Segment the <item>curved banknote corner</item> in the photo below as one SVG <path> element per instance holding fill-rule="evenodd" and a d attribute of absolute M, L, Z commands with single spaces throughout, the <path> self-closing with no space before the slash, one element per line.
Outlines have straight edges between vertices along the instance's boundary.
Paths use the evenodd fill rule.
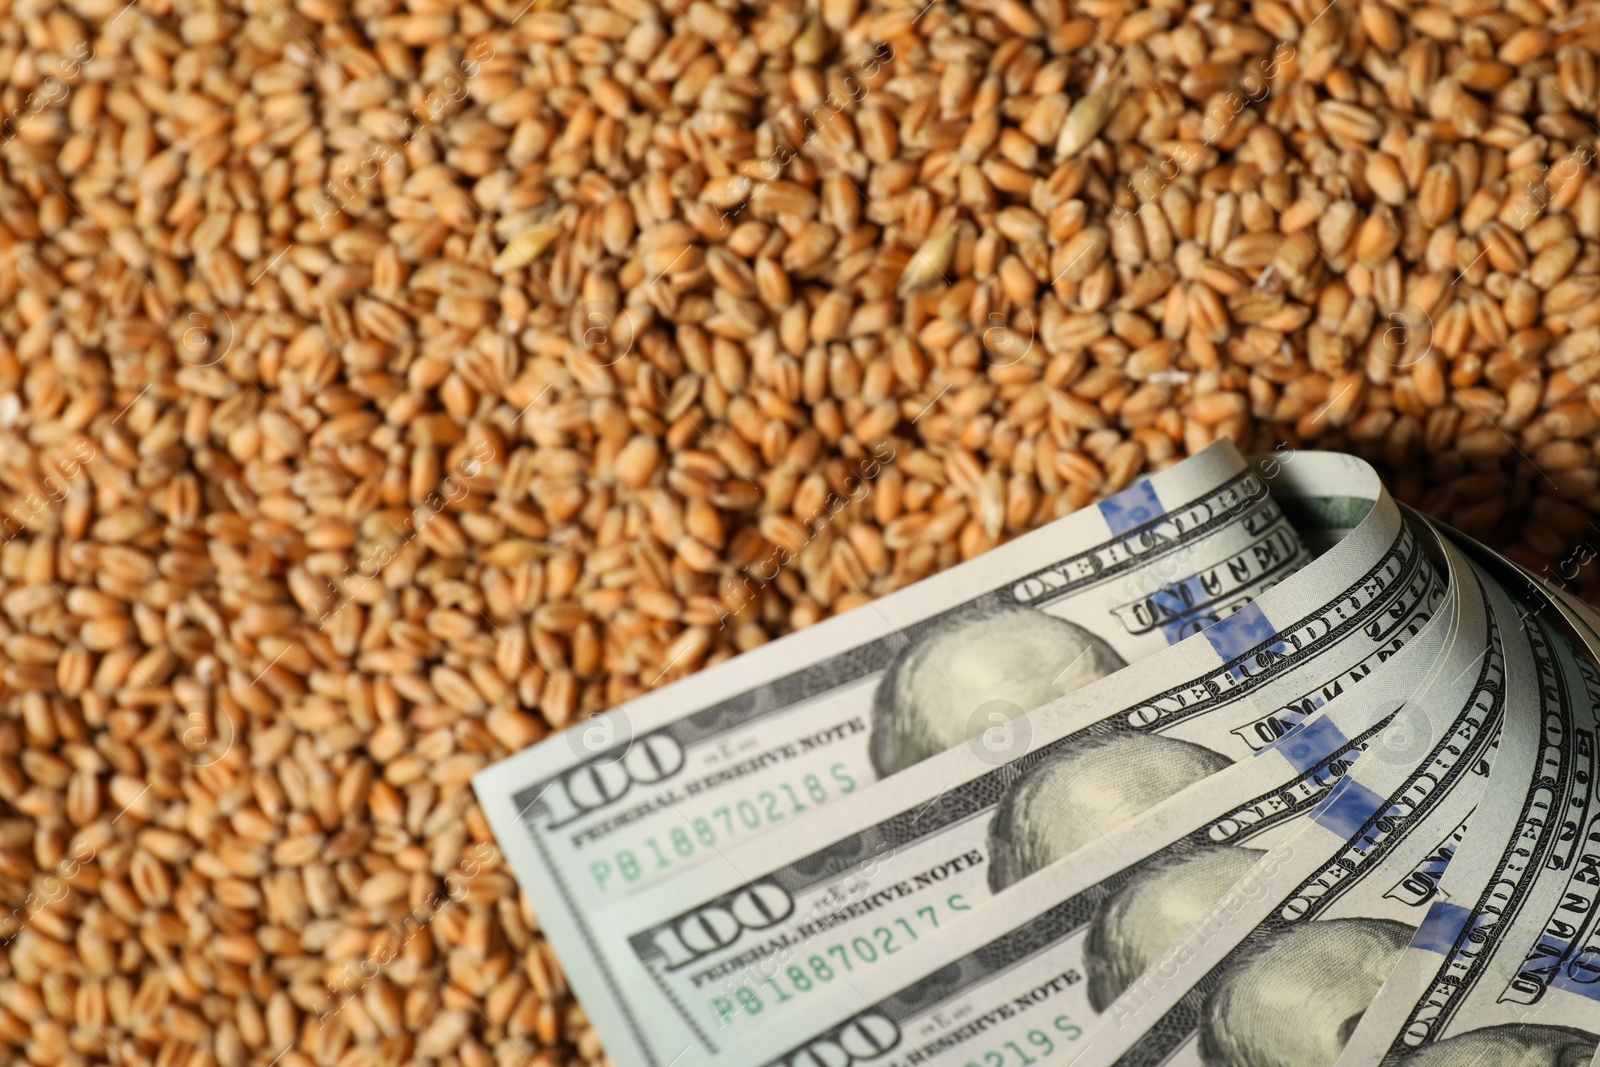
<path fill-rule="evenodd" d="M 1131 1065 L 1590 1064 L 1600 1043 L 1600 803 L 1594 798 L 1600 698 L 1600 617 L 1482 548 L 1394 504 L 1369 466 L 1350 456 L 1300 451 L 1247 462 L 1224 443 L 985 556 L 640 698 L 482 772 L 473 785 L 577 993 L 618 1067 L 842 1067 Z"/>

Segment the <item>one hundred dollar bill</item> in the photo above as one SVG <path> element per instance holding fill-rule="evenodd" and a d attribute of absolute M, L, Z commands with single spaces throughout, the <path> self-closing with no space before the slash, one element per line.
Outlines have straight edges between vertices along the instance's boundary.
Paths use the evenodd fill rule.
<path fill-rule="evenodd" d="M 1508 676 L 1506 660 L 1526 656 L 1526 642 L 1489 581 L 1484 582 L 1490 606 L 1488 648 L 1464 701 L 1424 698 L 1428 734 L 1437 739 L 1422 758 L 1401 762 L 1362 759 L 1292 835 L 1269 851 L 1185 932 L 1143 966 L 1083 1037 L 1074 1062 L 1078 1067 L 1132 1067 L 1136 1065 L 1327 1064 L 1333 1061 L 1415 932 L 1423 925 L 1434 895 L 1420 876 L 1448 863 L 1466 833 L 1493 771 L 1504 714 L 1538 699 L 1527 672 Z M 1175 880 L 1152 888 L 1147 907 L 1171 908 L 1189 892 Z M 1433 692 L 1458 690 L 1459 680 L 1445 680 Z M 1214 895 L 1215 883 L 1192 893 L 1196 898 Z M 1131 936 L 1141 925 L 1122 923 Z"/>
<path fill-rule="evenodd" d="M 616 1063 L 666 1065 L 678 1052 L 653 1042 L 654 1023 L 626 1000 L 601 948 L 595 916 L 601 909 L 822 807 L 858 797 L 868 786 L 1173 645 L 1240 609 L 1306 564 L 1311 558 L 1258 474 L 1224 441 L 1204 453 L 1062 520 L 934 577 L 634 700 L 479 773 L 473 784 L 493 830 Z"/>
<path fill-rule="evenodd" d="M 1600 882 L 1600 798 L 1595 797 L 1596 710 L 1600 710 L 1600 645 L 1594 612 L 1558 594 L 1550 594 L 1503 562 L 1493 572 L 1516 598 L 1514 621 L 1527 633 L 1530 660 L 1510 667 L 1532 673 L 1538 698 L 1509 712 L 1489 792 L 1425 916 L 1339 1058 L 1340 1065 L 1378 1064 L 1390 1067 L 1437 1067 L 1457 1063 L 1587 1064 L 1600 1044 L 1600 931 L 1596 927 Z"/>
<path fill-rule="evenodd" d="M 1425 627 L 1445 593 L 1441 576 L 1371 471 L 1347 457 L 1301 455 L 1297 473 L 1277 479 L 1273 492 L 1289 512 L 1359 514 L 1351 502 L 1360 497 L 1367 512 L 1350 534 L 1299 574 L 1180 645 L 1013 721 L 1008 745 L 959 745 L 861 794 L 852 803 L 720 856 L 606 913 L 600 947 L 617 996 L 648 1022 L 645 1042 L 655 1063 L 690 1049 L 697 1058 L 718 1055 L 752 1030 L 807 1011 L 809 991 L 828 982 L 851 983 L 930 931 L 961 921 L 993 894 L 1191 784 L 1265 749 L 1346 688 L 1358 686 Z M 792 961 L 816 957 L 825 965 L 809 976 Z M 1350 495 L 1330 499 L 1330 485 Z"/>
<path fill-rule="evenodd" d="M 1443 664 L 1457 663 L 1457 674 L 1482 657 L 1485 621 L 1475 585 L 1451 578 L 1451 596 L 1425 630 L 1363 687 L 1349 690 L 1254 759 L 1230 766 L 1008 889 L 972 918 L 912 945 L 885 968 L 830 987 L 808 1005 L 804 1018 L 762 1027 L 725 1057 L 729 1063 L 791 1067 L 838 1063 L 896 1067 L 1070 1059 L 1071 1049 L 1104 1004 L 1119 993 L 1116 967 L 1107 968 L 1106 941 L 1121 938 L 1131 909 L 1169 879 L 1246 872 L 1255 858 L 1316 809 L 1360 758 L 1402 759 L 1426 741 L 1414 702 Z M 1138 934 L 1147 941 L 1161 941 L 1160 922 L 1187 924 L 1182 906 L 1145 915 Z M 800 979 L 821 987 L 816 970 L 840 962 L 815 956 L 791 962 Z"/>

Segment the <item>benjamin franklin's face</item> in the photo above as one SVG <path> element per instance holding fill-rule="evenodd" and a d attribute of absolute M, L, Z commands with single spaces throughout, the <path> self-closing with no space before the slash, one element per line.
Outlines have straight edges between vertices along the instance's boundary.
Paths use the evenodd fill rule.
<path fill-rule="evenodd" d="M 886 777 L 963 742 L 996 725 L 989 713 L 996 708 L 1011 708 L 1019 715 L 1112 673 L 1127 665 L 1107 643 L 1080 626 L 1027 607 L 1010 606 L 956 615 L 941 621 L 898 655 L 880 681 L 874 701 L 871 758 L 880 777 Z"/>
<path fill-rule="evenodd" d="M 1412 937 L 1413 927 L 1389 920 L 1359 918 L 1311 921 L 1281 929 L 1249 949 L 1243 957 L 1231 963 L 1205 1001 L 1201 1031 L 1201 1058 L 1208 1067 L 1333 1067 L 1363 1015 Z"/>
<path fill-rule="evenodd" d="M 989 828 L 991 889 L 997 892 L 1094 841 L 1153 806 L 1230 765 L 1228 758 L 1207 748 L 1178 739 L 1143 733 L 1115 733 L 1084 742 L 1031 768 L 1008 789 Z"/>
<path fill-rule="evenodd" d="M 1393 1056 L 1384 1061 L 1384 1067 L 1459 1067 L 1470 1064 L 1498 1067 L 1589 1067 L 1597 1042 L 1595 1035 L 1561 1026 L 1512 1024 L 1478 1030 L 1431 1044 L 1406 1057 Z"/>
<path fill-rule="evenodd" d="M 1103 1012 L 1123 991 L 1209 911 L 1219 898 L 1252 868 L 1264 853 L 1254 850 L 1223 846 L 1158 860 L 1146 865 L 1102 904 L 1090 927 L 1084 946 L 1089 998 L 1096 1011 Z"/>

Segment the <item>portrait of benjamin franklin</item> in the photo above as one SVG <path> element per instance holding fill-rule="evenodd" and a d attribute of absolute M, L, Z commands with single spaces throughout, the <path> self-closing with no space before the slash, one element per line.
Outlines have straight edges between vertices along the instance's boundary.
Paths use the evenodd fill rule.
<path fill-rule="evenodd" d="M 1588 1067 L 1600 1040 L 1593 1034 L 1562 1026 L 1518 1024 L 1508 1024 L 1469 1032 L 1425 1046 L 1408 1055 L 1392 1055 L 1384 1060 L 1383 1067 L 1454 1067 L 1458 1065 L 1479 1063 L 1499 1067 Z"/>
<path fill-rule="evenodd" d="M 1010 786 L 1002 798 L 988 831 L 991 891 L 997 892 L 1083 847 L 1169 797 L 1232 764 L 1228 758 L 1201 745 L 1159 735 L 1129 732 L 1108 734 L 1083 740 L 1031 767 Z"/>
<path fill-rule="evenodd" d="M 1197 1051 L 1205 1067 L 1333 1067 L 1414 935 L 1413 926 L 1391 920 L 1360 917 L 1309 921 L 1255 936 L 1217 974 L 1201 1005 Z M 1103 902 L 1089 926 L 1084 960 L 1091 1006 L 1102 1013 L 1217 904 L 1265 853 L 1233 846 L 1220 846 L 1152 860 Z M 1517 1024 L 1475 1030 L 1385 1058 L 1383 1067 L 1460 1067 L 1472 1064 L 1500 1067 L 1589 1067 L 1600 1038 L 1569 1027 Z"/>
<path fill-rule="evenodd" d="M 1127 665 L 1108 643 L 1079 625 L 1022 605 L 998 605 L 954 611 L 942 617 L 898 652 L 879 681 L 873 701 L 870 758 L 879 777 L 886 777 L 963 742 L 994 726 L 991 709 L 1006 708 L 1013 717 L 1081 688 Z"/>

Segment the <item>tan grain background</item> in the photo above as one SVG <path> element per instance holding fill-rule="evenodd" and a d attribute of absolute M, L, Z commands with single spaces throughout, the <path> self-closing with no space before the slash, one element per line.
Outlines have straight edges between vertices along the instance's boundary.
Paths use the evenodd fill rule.
<path fill-rule="evenodd" d="M 1399 495 L 1586 593 L 1594 587 L 1600 309 L 1600 184 L 1591 169 L 1600 27 L 1593 4 L 1400 0 L 817 2 L 473 3 L 309 0 L 0 0 L 0 992 L 0 1061 L 32 1064 L 549 1067 L 603 1056 L 498 853 L 468 787 L 476 769 L 579 718 L 987 550 L 1227 435 L 1252 449 L 1345 448 L 1378 462 Z"/>

